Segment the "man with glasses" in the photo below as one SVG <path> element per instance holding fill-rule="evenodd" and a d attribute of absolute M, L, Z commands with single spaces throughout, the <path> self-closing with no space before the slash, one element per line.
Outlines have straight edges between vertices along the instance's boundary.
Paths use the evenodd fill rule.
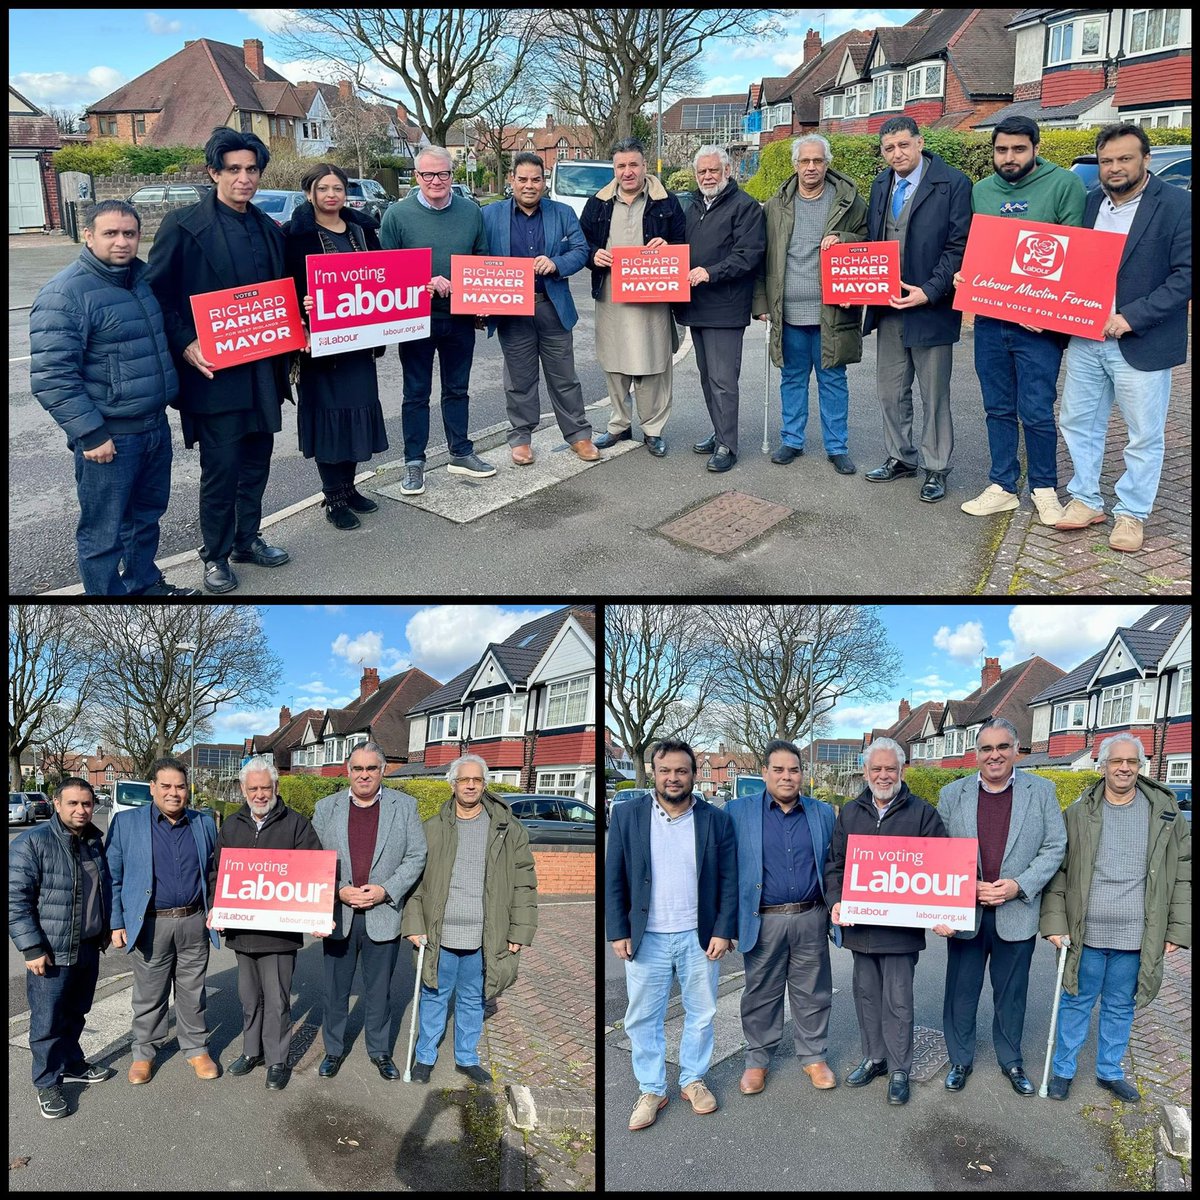
<path fill-rule="evenodd" d="M 934 926 L 934 932 L 949 939 L 944 1005 L 944 1029 L 951 1065 L 944 1087 L 955 1091 L 963 1089 L 975 1055 L 977 1009 L 985 968 L 989 964 L 994 1006 L 993 1041 L 1001 1070 L 1018 1095 L 1033 1095 L 1034 1087 L 1023 1070 L 1021 1043 L 1030 968 L 1038 929 L 1041 894 L 1063 861 L 1067 835 L 1053 782 L 1013 768 L 1020 749 L 1017 729 L 1004 718 L 991 718 L 978 729 L 976 751 L 979 773 L 953 782 L 941 789 L 938 810 L 950 838 L 977 838 L 979 849 L 976 916 L 973 929 L 955 932 L 945 925 Z"/>
<path fill-rule="evenodd" d="M 324 1005 L 323 1036 L 326 1053 L 317 1073 L 321 1079 L 335 1077 L 346 1055 L 345 1036 L 351 990 L 358 963 L 362 962 L 361 996 L 365 1011 L 364 1032 L 368 1056 L 384 1080 L 393 1081 L 401 1076 L 391 1057 L 391 1019 L 390 990 L 399 944 L 401 912 L 407 895 L 420 876 L 426 860 L 426 840 L 413 796 L 381 787 L 386 755 L 376 743 L 367 741 L 354 747 L 346 760 L 349 787 L 318 801 L 312 822 L 323 849 L 338 852 L 337 899 L 333 932 L 324 939 Z"/>
<path fill-rule="evenodd" d="M 481 479 L 495 475 L 497 469 L 476 455 L 468 434 L 469 382 L 475 342 L 476 318 L 450 313 L 450 260 L 452 255 L 483 255 L 489 252 L 480 206 L 451 194 L 452 158 L 445 148 L 429 145 L 418 154 L 414 170 L 419 185 L 404 200 L 389 207 L 383 217 L 379 238 L 384 249 L 432 248 L 432 277 L 427 286 L 432 297 L 430 338 L 400 342 L 399 351 L 403 372 L 402 424 L 405 444 L 405 472 L 400 491 L 406 495 L 423 494 L 430 419 L 429 413 L 435 351 L 439 360 L 442 420 L 450 453 L 448 472 Z"/>
<path fill-rule="evenodd" d="M 259 529 L 274 437 L 282 428 L 281 411 L 284 398 L 291 398 L 288 374 L 290 355 L 277 355 L 221 369 L 218 375 L 200 351 L 191 305 L 193 295 L 276 280 L 284 275 L 284 240 L 279 226 L 251 203 L 271 154 L 256 135 L 218 126 L 205 145 L 206 166 L 215 188 L 197 204 L 170 211 L 163 220 L 149 255 L 146 278 L 158 298 L 179 377 L 179 404 L 185 446 L 199 446 L 201 471 L 199 499 L 204 589 L 215 594 L 231 591 L 239 585 L 229 561 L 275 568 L 289 561 L 288 551 L 266 544 Z"/>

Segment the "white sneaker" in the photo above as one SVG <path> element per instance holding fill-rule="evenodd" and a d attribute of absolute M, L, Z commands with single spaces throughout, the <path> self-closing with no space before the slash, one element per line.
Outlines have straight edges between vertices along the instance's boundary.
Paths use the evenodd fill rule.
<path fill-rule="evenodd" d="M 1019 499 L 1017 495 L 1006 491 L 997 484 L 990 484 L 979 496 L 962 504 L 961 510 L 971 515 L 983 516 L 1019 508 Z"/>
<path fill-rule="evenodd" d="M 1047 487 L 1031 490 L 1031 497 L 1038 511 L 1041 523 L 1048 526 L 1055 526 L 1057 522 L 1063 519 L 1066 511 L 1059 500 L 1055 489 Z"/>

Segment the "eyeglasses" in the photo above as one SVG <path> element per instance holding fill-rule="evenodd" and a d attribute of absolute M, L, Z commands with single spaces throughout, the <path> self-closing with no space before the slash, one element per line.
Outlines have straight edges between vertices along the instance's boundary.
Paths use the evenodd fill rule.
<path fill-rule="evenodd" d="M 978 745 L 977 750 L 981 753 L 990 753 L 994 751 L 999 751 L 1003 752 L 1011 749 L 1013 744 L 1010 742 L 1005 742 L 994 746 Z"/>
<path fill-rule="evenodd" d="M 428 181 L 436 179 L 446 181 L 451 178 L 452 172 L 448 170 L 443 171 L 429 172 L 416 171 L 416 175 L 420 180 Z"/>
<path fill-rule="evenodd" d="M 353 772 L 375 772 L 381 770 L 381 765 L 373 765 L 371 766 L 351 766 L 350 769 Z"/>

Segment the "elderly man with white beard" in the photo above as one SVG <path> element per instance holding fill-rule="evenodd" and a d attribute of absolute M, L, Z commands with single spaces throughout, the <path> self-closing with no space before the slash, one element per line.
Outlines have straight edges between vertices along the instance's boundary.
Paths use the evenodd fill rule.
<path fill-rule="evenodd" d="M 878 1076 L 890 1073 L 887 1103 L 899 1105 L 908 1103 L 914 1021 L 913 978 L 919 954 L 925 947 L 925 929 L 853 924 L 839 919 L 848 836 L 944 837 L 948 834 L 936 809 L 912 793 L 902 779 L 905 763 L 905 751 L 892 739 L 880 738 L 872 742 L 865 753 L 863 793 L 842 807 L 833 834 L 825 874 L 827 900 L 831 903 L 831 922 L 843 927 L 843 945 L 854 952 L 853 991 L 865 1058 L 845 1079 L 849 1087 L 862 1087 Z"/>
<path fill-rule="evenodd" d="M 265 1061 L 268 1066 L 265 1085 L 268 1090 L 283 1090 L 291 1077 L 287 1062 L 290 1037 L 290 990 L 297 952 L 304 942 L 302 933 L 253 929 L 229 930 L 224 936 L 237 955 L 238 987 L 244 1018 L 242 1055 L 226 1069 L 234 1078 L 245 1075 Z M 209 896 L 214 895 L 222 849 L 287 850 L 322 850 L 321 843 L 309 820 L 284 805 L 276 793 L 279 772 L 265 757 L 252 757 L 242 766 L 239 777 L 245 804 L 224 822 L 218 837 L 209 884 Z"/>

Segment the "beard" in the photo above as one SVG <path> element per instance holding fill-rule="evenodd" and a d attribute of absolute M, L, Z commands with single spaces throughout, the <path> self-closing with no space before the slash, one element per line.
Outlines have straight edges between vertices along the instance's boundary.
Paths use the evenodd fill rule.
<path fill-rule="evenodd" d="M 994 165 L 994 171 L 1004 179 L 1010 182 L 1014 182 L 1023 178 L 1033 171 L 1037 164 L 1036 153 L 1029 163 L 1016 170 L 1011 170 L 1006 171 Z"/>
<path fill-rule="evenodd" d="M 1112 195 L 1124 195 L 1139 188 L 1145 179 L 1147 173 L 1144 169 L 1135 177 L 1131 177 L 1121 184 L 1104 184 L 1105 190 Z"/>
<path fill-rule="evenodd" d="M 270 801 L 263 804 L 258 804 L 248 801 L 251 813 L 255 818 L 260 820 L 264 817 L 269 814 L 278 802 L 278 797 L 272 797 Z"/>
<path fill-rule="evenodd" d="M 873 797 L 876 801 L 885 803 L 890 801 L 895 798 L 899 791 L 901 786 L 901 780 L 895 783 L 887 786 L 871 784 L 867 784 Z"/>

